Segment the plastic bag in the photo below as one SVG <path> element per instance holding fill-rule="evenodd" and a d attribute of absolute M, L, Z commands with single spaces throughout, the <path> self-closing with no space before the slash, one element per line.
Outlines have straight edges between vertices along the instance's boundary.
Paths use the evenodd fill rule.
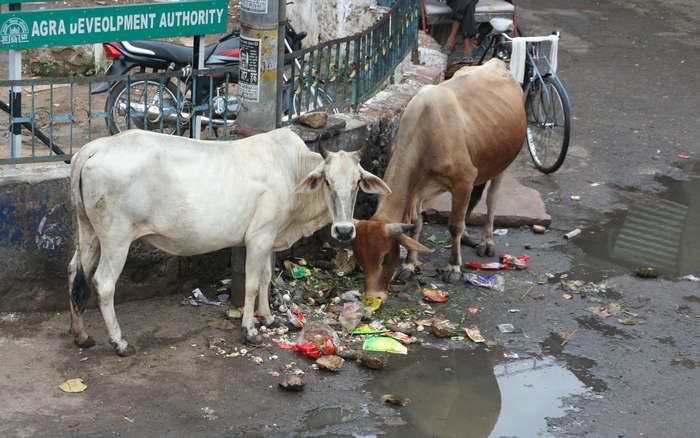
<path fill-rule="evenodd" d="M 345 330 L 349 332 L 355 329 L 361 321 L 364 312 L 362 304 L 358 301 L 351 301 L 344 303 L 343 308 L 339 317 L 339 321 L 341 325 Z"/>
<path fill-rule="evenodd" d="M 335 330 L 321 321 L 314 321 L 306 324 L 300 333 L 297 339 L 297 344 L 302 344 L 311 342 L 322 343 L 326 338 L 330 338 L 333 342 L 334 345 L 339 345 L 339 339 Z"/>
<path fill-rule="evenodd" d="M 481 276 L 473 273 L 467 273 L 465 277 L 466 281 L 471 284 L 476 286 L 483 287 L 496 290 L 502 292 L 505 286 L 505 281 L 502 275 Z"/>
<path fill-rule="evenodd" d="M 295 351 L 299 351 L 310 357 L 317 359 L 324 355 L 333 355 L 339 344 L 339 339 L 336 332 L 325 323 L 318 321 L 307 323 L 304 328 L 300 333 L 295 344 L 290 344 L 278 341 L 274 341 L 279 347 Z"/>
<path fill-rule="evenodd" d="M 360 299 L 361 294 L 359 290 L 355 289 L 356 290 L 350 290 L 340 295 L 341 300 L 344 301 L 356 301 Z"/>
<path fill-rule="evenodd" d="M 517 257 L 507 254 L 500 254 L 501 261 L 507 268 L 514 269 L 520 269 L 518 270 L 526 269 L 529 263 L 529 256 L 526 255 Z"/>
<path fill-rule="evenodd" d="M 297 328 L 303 328 L 305 323 L 306 323 L 306 319 L 302 312 L 297 309 L 287 309 L 287 316 L 290 324 Z"/>

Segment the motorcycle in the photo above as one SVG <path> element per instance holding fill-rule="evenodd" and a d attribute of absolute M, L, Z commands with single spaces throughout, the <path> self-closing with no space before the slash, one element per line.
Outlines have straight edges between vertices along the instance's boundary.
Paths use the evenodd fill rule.
<path fill-rule="evenodd" d="M 230 91 L 229 85 L 238 83 L 240 56 L 240 29 L 234 28 L 232 32 L 222 37 L 215 43 L 206 46 L 204 50 L 204 67 L 210 69 L 233 66 L 225 73 L 206 74 L 194 81 L 191 75 L 193 48 L 162 41 L 139 40 L 103 43 L 105 57 L 113 61 L 106 75 L 124 75 L 137 67 L 143 73 L 147 67 L 155 71 L 181 71 L 183 79 L 179 80 L 173 78 L 157 79 L 136 79 L 102 83 L 93 90 L 92 94 L 109 93 L 105 103 L 106 123 L 110 135 L 117 134 L 128 127 L 153 130 L 170 134 L 182 134 L 189 126 L 191 117 L 199 112 L 202 123 L 228 127 L 233 125 L 239 106 L 237 93 Z M 285 52 L 290 53 L 301 48 L 301 43 L 307 32 L 295 32 L 290 23 L 285 24 Z M 196 102 L 192 103 L 193 85 L 197 82 Z"/>

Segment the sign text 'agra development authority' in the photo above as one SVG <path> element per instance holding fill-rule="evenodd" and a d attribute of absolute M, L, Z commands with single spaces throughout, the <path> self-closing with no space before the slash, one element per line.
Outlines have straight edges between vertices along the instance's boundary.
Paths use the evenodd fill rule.
<path fill-rule="evenodd" d="M 71 9 L 58 9 L 4 13 L 0 15 L 0 50 L 17 49 L 33 47 L 71 45 L 137 39 L 148 39 L 200 35 L 226 32 L 227 18 L 227 0 L 209 0 L 163 4 L 157 4 Z"/>

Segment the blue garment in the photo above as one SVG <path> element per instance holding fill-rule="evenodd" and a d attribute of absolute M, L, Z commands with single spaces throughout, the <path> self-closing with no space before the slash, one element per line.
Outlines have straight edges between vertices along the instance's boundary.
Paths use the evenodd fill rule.
<path fill-rule="evenodd" d="M 477 26 L 475 18 L 475 8 L 478 0 L 447 0 L 447 4 L 452 10 L 450 17 L 453 21 L 459 21 L 461 24 L 459 34 L 464 38 L 470 38 L 476 35 L 477 31 Z"/>

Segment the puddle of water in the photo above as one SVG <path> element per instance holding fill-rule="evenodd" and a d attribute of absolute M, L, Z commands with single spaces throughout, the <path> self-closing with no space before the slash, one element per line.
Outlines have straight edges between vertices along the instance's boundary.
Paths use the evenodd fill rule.
<path fill-rule="evenodd" d="M 330 426 L 343 423 L 344 421 L 344 417 L 347 415 L 341 407 L 327 407 L 325 408 L 319 408 L 308 412 L 304 420 L 304 427 L 311 429 L 321 429 Z"/>
<path fill-rule="evenodd" d="M 582 382 L 593 391 L 599 393 L 606 391 L 608 388 L 606 383 L 601 379 L 595 377 L 590 370 L 597 365 L 596 361 L 588 358 L 572 355 L 564 352 L 564 348 L 563 343 L 564 339 L 559 333 L 551 333 L 542 343 L 542 353 L 553 356 L 558 359 L 563 360 L 566 364 L 566 368 L 570 371 Z"/>
<path fill-rule="evenodd" d="M 547 432 L 547 418 L 564 416 L 568 407 L 562 405 L 562 397 L 584 393 L 588 389 L 576 376 L 553 357 L 536 358 L 504 359 L 502 351 L 468 350 L 455 349 L 443 350 L 417 346 L 406 356 L 392 356 L 389 368 L 375 377 L 366 387 L 377 401 L 384 393 L 412 399 L 408 406 L 399 408 L 384 408 L 389 414 L 374 418 L 380 422 L 378 436 L 407 438 L 430 437 L 449 438 L 552 437 Z M 325 408 L 309 412 L 304 422 L 307 432 L 311 429 L 319 433 L 328 431 L 348 433 L 331 426 L 348 421 L 342 408 Z M 332 436 L 361 436 L 352 434 Z"/>
<path fill-rule="evenodd" d="M 640 203 L 627 210 L 617 212 L 612 214 L 609 222 L 585 229 L 581 236 L 571 242 L 584 253 L 577 261 L 580 267 L 586 266 L 601 269 L 609 268 L 609 264 L 620 266 L 624 272 L 634 268 L 649 266 L 656 268 L 663 276 L 676 277 L 700 272 L 700 177 L 700 161 L 689 164 L 685 171 L 692 175 L 686 180 L 680 181 L 667 177 L 658 177 L 657 181 L 667 189 L 656 195 L 655 199 Z"/>

